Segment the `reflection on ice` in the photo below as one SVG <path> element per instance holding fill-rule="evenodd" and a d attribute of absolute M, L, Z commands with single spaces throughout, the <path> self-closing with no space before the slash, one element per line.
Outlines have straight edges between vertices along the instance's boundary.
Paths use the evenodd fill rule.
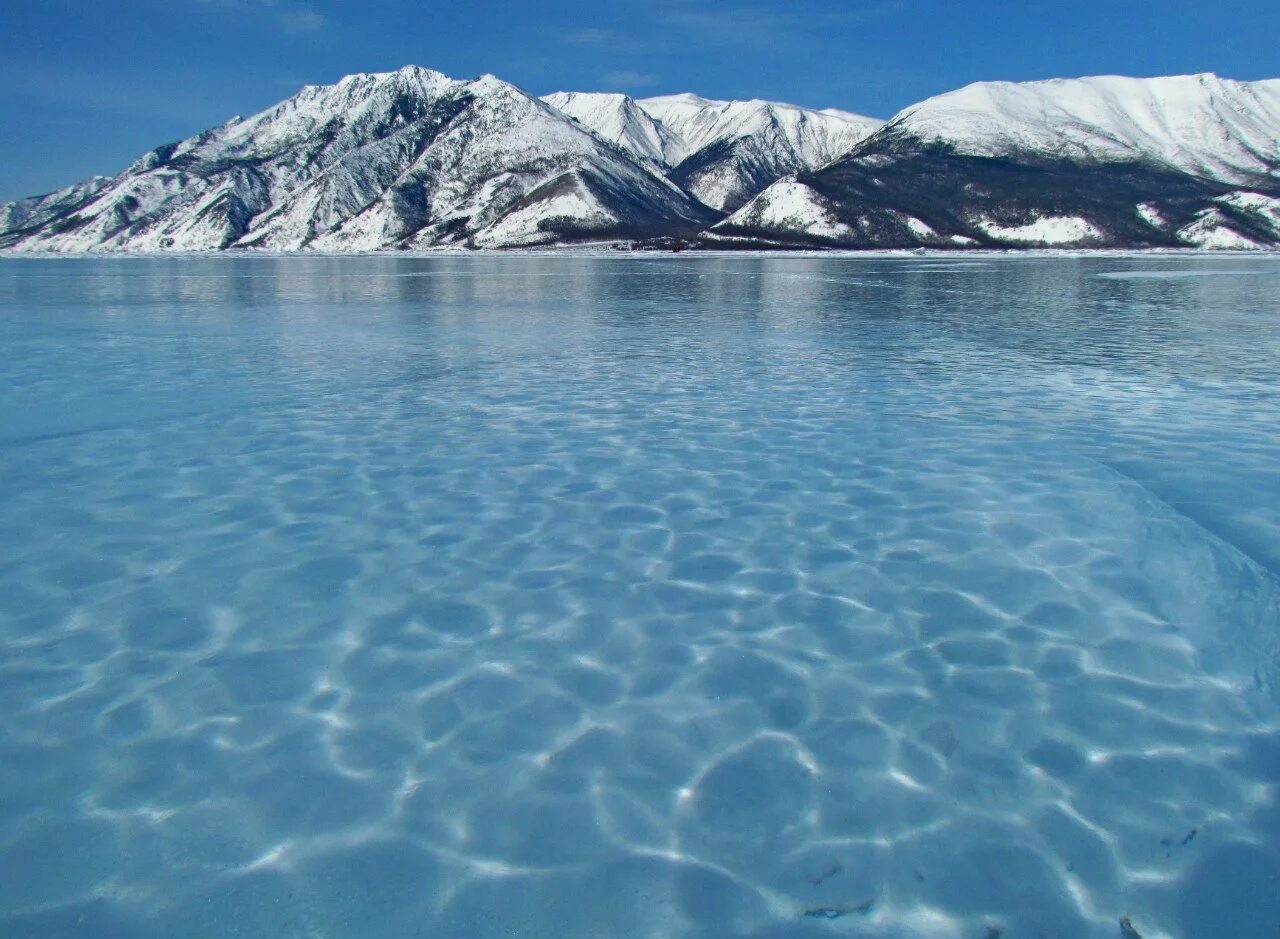
<path fill-rule="evenodd" d="M 1275 929 L 1280 858 L 1280 736 L 1276 708 L 1280 550 L 1276 362 L 1280 295 L 1256 279 L 1102 280 L 1125 260 L 986 259 L 979 265 L 837 258 L 513 258 L 11 262 L 0 273 L 0 330 L 13 353 L 0 366 L 0 714 L 0 933 L 5 935 L 414 937 L 1253 936 Z M 1179 260 L 1225 273 L 1236 260 Z"/>
<path fill-rule="evenodd" d="M 1211 269 L 1205 270 L 1147 270 L 1113 271 L 1101 273 L 1094 275 L 1101 279 L 1128 280 L 1155 279 L 1176 279 L 1194 277 L 1212 277 L 1216 276 L 1235 277 L 1264 275 L 1275 276 L 1280 273 L 1272 266 L 1253 269 L 1234 266 L 1226 269 L 1215 270 Z"/>

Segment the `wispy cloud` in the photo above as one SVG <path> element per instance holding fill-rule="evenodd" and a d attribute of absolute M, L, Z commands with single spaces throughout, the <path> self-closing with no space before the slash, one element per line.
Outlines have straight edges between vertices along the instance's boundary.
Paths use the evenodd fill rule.
<path fill-rule="evenodd" d="M 594 26 L 583 26 L 549 32 L 552 41 L 581 48 L 605 50 L 636 55 L 667 53 L 672 47 L 672 35 L 678 35 L 682 46 L 766 48 L 788 40 L 797 40 L 854 28 L 858 25 L 904 12 L 918 0 L 846 0 L 832 9 L 811 9 L 776 3 L 711 0 L 649 0 L 639 19 L 639 30 L 624 33 L 614 29 Z"/>
<path fill-rule="evenodd" d="M 281 28 L 291 34 L 301 34 L 314 32 L 323 28 L 327 21 L 323 14 L 311 9 L 275 9 L 273 13 Z"/>
<path fill-rule="evenodd" d="M 611 89 L 633 89 L 651 87 L 660 83 L 661 76 L 654 74 L 628 70 L 621 70 L 607 73 L 599 78 L 601 86 Z"/>
<path fill-rule="evenodd" d="M 549 33 L 549 38 L 553 41 L 589 52 L 609 53 L 616 55 L 638 55 L 649 54 L 659 48 L 653 41 L 634 34 L 625 34 L 613 29 L 596 27 L 582 27 L 565 30 L 559 30 Z"/>
<path fill-rule="evenodd" d="M 607 48 L 619 45 L 622 38 L 613 30 L 597 28 L 579 28 L 564 33 L 560 39 L 567 44 L 578 46 Z"/>
<path fill-rule="evenodd" d="M 309 6 L 284 0 L 198 0 L 201 5 L 249 14 L 260 15 L 287 34 L 297 36 L 316 32 L 324 28 L 327 23 L 326 16 Z"/>
<path fill-rule="evenodd" d="M 903 12 L 915 0 L 862 0 L 841 5 L 839 9 L 820 11 L 778 5 L 715 3 L 704 0 L 659 0 L 662 19 L 672 27 L 697 34 L 705 41 L 721 45 L 766 46 L 775 44 L 781 37 L 824 32 Z"/>

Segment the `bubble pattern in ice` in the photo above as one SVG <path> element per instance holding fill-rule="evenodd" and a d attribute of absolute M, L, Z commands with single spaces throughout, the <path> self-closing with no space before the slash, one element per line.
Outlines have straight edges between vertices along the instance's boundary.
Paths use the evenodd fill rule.
<path fill-rule="evenodd" d="M 0 274 L 0 802 L 0 933 L 7 937 L 613 937 L 1006 936 L 1117 937 L 1123 917 L 1144 937 L 1262 936 L 1278 922 L 1280 730 L 1275 710 L 1280 618 L 1280 294 L 1274 261 L 1210 259 L 827 259 L 706 256 L 8 261 Z"/>

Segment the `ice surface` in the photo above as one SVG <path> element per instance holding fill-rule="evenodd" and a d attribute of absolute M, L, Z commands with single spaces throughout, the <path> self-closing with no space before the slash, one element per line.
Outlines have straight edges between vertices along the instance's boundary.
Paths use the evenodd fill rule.
<path fill-rule="evenodd" d="M 0 916 L 3 937 L 709 937 L 1118 937 L 1123 917 L 1144 937 L 1263 936 L 1280 920 L 1280 732 L 1276 712 L 1280 547 L 1280 282 L 1273 258 L 1121 257 L 653 257 L 10 259 L 0 270 Z"/>

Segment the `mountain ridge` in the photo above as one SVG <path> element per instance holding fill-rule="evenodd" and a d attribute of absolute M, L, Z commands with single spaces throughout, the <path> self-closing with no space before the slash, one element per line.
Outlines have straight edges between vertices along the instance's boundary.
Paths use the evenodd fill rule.
<path fill-rule="evenodd" d="M 690 93 L 636 99 L 613 93 L 557 92 L 542 98 L 583 125 L 666 175 L 712 209 L 730 213 L 771 183 L 793 172 L 815 169 L 842 154 L 883 124 L 880 120 L 833 109 L 818 110 L 766 100 L 732 101 L 709 99 Z"/>
<path fill-rule="evenodd" d="M 331 85 L 309 85 L 268 109 L 149 151 L 114 177 L 95 177 L 54 192 L 0 205 L 0 251 L 24 252 L 271 250 L 343 251 L 542 247 L 579 243 L 678 241 L 720 248 L 912 248 L 1127 247 L 1274 248 L 1280 245 L 1280 80 L 1240 82 L 1208 74 L 1147 79 L 1107 76 L 1027 82 L 980 82 L 913 104 L 884 122 L 832 108 L 820 110 L 761 100 L 725 102 L 688 93 L 638 99 L 621 94 L 558 92 L 539 99 L 490 74 L 463 81 L 417 65 L 390 72 L 355 73 Z"/>

